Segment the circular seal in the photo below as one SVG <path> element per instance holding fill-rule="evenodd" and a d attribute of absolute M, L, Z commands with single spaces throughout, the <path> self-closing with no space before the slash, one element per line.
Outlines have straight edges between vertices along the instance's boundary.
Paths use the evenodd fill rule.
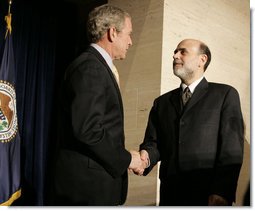
<path fill-rule="evenodd" d="M 0 142 L 4 143 L 12 141 L 16 134 L 18 129 L 17 121 L 16 102 L 16 95 L 14 87 L 9 83 L 5 81 L 0 80 Z"/>

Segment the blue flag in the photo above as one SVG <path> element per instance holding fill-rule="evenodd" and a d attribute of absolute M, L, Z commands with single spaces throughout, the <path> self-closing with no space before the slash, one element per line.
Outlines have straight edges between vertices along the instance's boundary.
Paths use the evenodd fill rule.
<path fill-rule="evenodd" d="M 15 78 L 15 69 L 13 48 L 11 30 L 7 30 L 3 56 L 0 69 L 0 206 L 8 206 L 12 204 L 14 200 L 20 197 L 21 193 L 20 180 L 20 138 L 18 130 L 18 125 L 16 103 Z"/>

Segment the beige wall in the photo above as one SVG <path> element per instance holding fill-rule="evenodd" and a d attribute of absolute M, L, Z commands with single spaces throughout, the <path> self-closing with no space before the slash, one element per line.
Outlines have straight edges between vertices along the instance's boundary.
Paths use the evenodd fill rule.
<path fill-rule="evenodd" d="M 249 179 L 250 169 L 250 126 L 250 21 L 249 0 L 243 0 L 136 0 L 108 0 L 110 4 L 118 6 L 129 12 L 132 16 L 133 30 L 133 46 L 129 51 L 126 60 L 115 62 L 119 70 L 121 82 L 121 90 L 123 98 L 125 111 L 125 123 L 126 143 L 127 149 L 137 149 L 143 138 L 149 111 L 152 105 L 154 98 L 172 89 L 177 87 L 180 83 L 179 79 L 172 74 L 172 56 L 177 44 L 183 39 L 188 38 L 193 38 L 202 40 L 210 47 L 212 54 L 212 61 L 205 75 L 208 81 L 230 84 L 238 90 L 241 100 L 243 114 L 246 125 L 246 132 L 245 157 L 239 181 L 237 196 L 237 205 L 241 205 L 244 192 Z M 130 174 L 128 199 L 125 205 L 146 205 L 155 204 L 156 200 L 156 185 L 157 168 L 146 177 L 140 177 Z"/>

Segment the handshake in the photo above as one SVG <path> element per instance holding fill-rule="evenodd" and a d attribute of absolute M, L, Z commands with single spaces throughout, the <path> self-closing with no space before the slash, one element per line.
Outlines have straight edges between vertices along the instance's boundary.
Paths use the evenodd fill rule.
<path fill-rule="evenodd" d="M 132 157 L 131 160 L 131 162 L 128 169 L 132 172 L 136 174 L 137 175 L 142 176 L 145 169 L 145 168 L 149 167 L 150 164 L 148 152 L 146 150 L 142 150 L 139 152 L 131 150 L 130 153 Z"/>

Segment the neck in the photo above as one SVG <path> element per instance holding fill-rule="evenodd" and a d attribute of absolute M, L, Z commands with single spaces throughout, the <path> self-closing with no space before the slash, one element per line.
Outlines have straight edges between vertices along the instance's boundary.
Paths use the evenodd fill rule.
<path fill-rule="evenodd" d="M 194 82 L 202 77 L 203 77 L 204 73 L 203 71 L 197 71 L 192 73 L 196 73 L 189 76 L 191 77 L 181 78 L 182 83 L 186 84 L 188 86 Z"/>
<path fill-rule="evenodd" d="M 196 81 L 203 77 L 203 75 L 200 76 L 195 78 L 184 80 L 186 79 L 181 79 L 181 82 L 187 85 L 188 86 L 189 86 Z"/>
<path fill-rule="evenodd" d="M 100 46 L 102 48 L 109 54 L 113 61 L 114 57 L 113 59 L 113 54 L 112 47 L 110 43 L 104 42 L 104 40 L 100 40 L 102 41 L 98 41 L 96 44 Z"/>

